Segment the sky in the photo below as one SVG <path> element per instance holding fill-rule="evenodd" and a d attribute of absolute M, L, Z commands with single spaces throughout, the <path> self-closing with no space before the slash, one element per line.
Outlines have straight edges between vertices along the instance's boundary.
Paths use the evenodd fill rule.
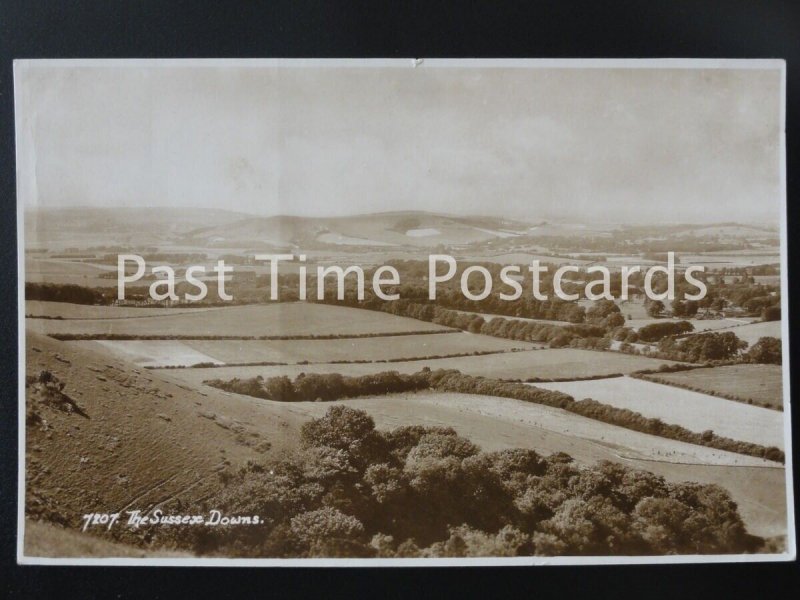
<path fill-rule="evenodd" d="M 15 66 L 18 200 L 25 208 L 70 206 L 223 208 L 261 215 L 329 216 L 403 210 L 486 215 L 528 220 L 553 219 L 617 222 L 778 222 L 782 197 L 780 166 L 782 127 L 780 68 L 557 68 L 411 65 L 411 60 L 384 66 L 301 66 L 291 63 L 209 64 L 25 61 Z"/>

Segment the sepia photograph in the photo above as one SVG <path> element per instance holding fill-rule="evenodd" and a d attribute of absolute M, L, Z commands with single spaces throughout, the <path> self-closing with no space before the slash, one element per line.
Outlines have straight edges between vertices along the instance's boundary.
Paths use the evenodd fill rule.
<path fill-rule="evenodd" d="M 783 60 L 411 59 L 30 59 L 14 61 L 19 282 L 19 471 L 18 562 L 30 564 L 353 566 L 546 565 L 789 561 L 795 558 L 789 374 L 785 137 L 785 64 Z"/>

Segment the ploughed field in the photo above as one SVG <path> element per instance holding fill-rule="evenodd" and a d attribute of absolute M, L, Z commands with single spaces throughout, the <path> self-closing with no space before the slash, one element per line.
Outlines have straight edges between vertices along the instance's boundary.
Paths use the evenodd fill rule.
<path fill-rule="evenodd" d="M 576 399 L 591 398 L 603 403 L 637 412 L 647 417 L 658 418 L 665 422 L 681 425 L 693 431 L 712 430 L 719 435 L 766 446 L 784 447 L 783 413 L 775 410 L 750 405 L 676 387 L 627 377 L 608 379 L 537 384 L 538 387 L 559 391 L 571 395 Z"/>
<path fill-rule="evenodd" d="M 748 399 L 775 407 L 783 407 L 783 374 L 781 365 L 751 364 L 741 364 L 689 370 L 670 373 L 660 373 L 648 376 L 648 379 L 671 384 L 710 394 L 735 397 L 747 401 Z"/>
<path fill-rule="evenodd" d="M 529 350 L 538 346 L 534 344 L 459 332 L 440 335 L 408 335 L 384 337 L 308 340 L 105 340 L 69 342 L 81 346 L 103 348 L 143 366 L 153 367 L 188 366 L 200 363 L 233 364 L 270 362 L 295 364 L 305 362 L 362 361 L 366 362 L 389 361 L 479 353 L 500 353 Z"/>

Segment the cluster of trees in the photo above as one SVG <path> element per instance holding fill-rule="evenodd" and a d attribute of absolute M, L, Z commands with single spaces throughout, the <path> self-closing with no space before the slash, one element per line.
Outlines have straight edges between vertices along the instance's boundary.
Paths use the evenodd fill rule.
<path fill-rule="evenodd" d="M 251 462 L 237 472 L 228 474 L 205 504 L 228 514 L 260 515 L 261 526 L 164 528 L 155 534 L 158 542 L 208 555 L 278 557 L 419 557 L 712 554 L 758 551 L 764 540 L 749 534 L 728 491 L 716 485 L 666 482 L 661 476 L 606 461 L 591 467 L 578 466 L 567 454 L 558 453 L 545 457 L 530 449 L 511 449 L 488 453 L 446 427 L 405 426 L 389 431 L 376 430 L 372 418 L 364 412 L 340 405 L 330 408 L 325 415 L 302 426 L 299 450 L 286 459 L 267 463 Z"/>
<path fill-rule="evenodd" d="M 83 286 L 72 284 L 38 283 L 33 282 L 25 282 L 25 300 L 61 302 L 88 305 L 103 304 L 107 304 L 111 301 L 104 293 L 99 290 Z"/>
<path fill-rule="evenodd" d="M 740 339 L 732 332 L 709 332 L 696 334 L 682 338 L 667 337 L 660 340 L 658 344 L 658 355 L 664 358 L 697 363 L 702 362 L 730 360 L 738 356 L 740 352 L 747 347 L 747 342 Z"/>
<path fill-rule="evenodd" d="M 693 331 L 694 327 L 689 321 L 660 321 L 641 327 L 638 331 L 637 335 L 639 340 L 646 342 L 656 342 L 668 336 L 681 335 Z"/>
<path fill-rule="evenodd" d="M 782 365 L 782 343 L 779 338 L 771 337 L 761 337 L 745 354 L 745 358 L 750 362 L 764 364 L 769 364 Z"/>
<path fill-rule="evenodd" d="M 430 383 L 425 372 L 408 375 L 402 375 L 394 371 L 389 371 L 374 374 L 355 377 L 344 376 L 336 373 L 322 374 L 308 374 L 302 373 L 296 377 L 294 381 L 284 375 L 265 379 L 261 376 L 244 379 L 235 378 L 228 381 L 217 379 L 205 381 L 205 384 L 230 392 L 283 402 L 306 401 L 312 400 L 325 401 L 368 395 L 378 395 L 413 391 L 430 388 Z"/>
<path fill-rule="evenodd" d="M 468 299 L 460 289 L 445 289 L 437 292 L 436 305 L 440 307 L 459 310 L 517 317 L 564 321 L 572 323 L 582 323 L 586 318 L 586 312 L 584 308 L 575 302 L 564 301 L 551 294 L 548 300 L 541 301 L 534 298 L 529 294 L 524 293 L 520 299 L 511 301 L 500 299 L 499 293 L 494 293 L 485 299 L 478 301 Z M 419 286 L 427 296 L 427 287 Z"/>
<path fill-rule="evenodd" d="M 431 370 L 427 367 L 414 374 L 402 374 L 395 372 L 386 372 L 356 377 L 349 377 L 336 374 L 301 374 L 293 381 L 283 376 L 264 379 L 260 377 L 225 381 L 220 379 L 206 380 L 205 384 L 230 392 L 279 401 L 326 401 L 368 395 L 377 395 L 431 389 L 439 391 L 509 398 L 562 409 L 590 418 L 634 430 L 658 436 L 782 462 L 786 458 L 781 450 L 722 437 L 710 431 L 696 433 L 677 425 L 667 424 L 659 419 L 645 417 L 639 413 L 605 404 L 589 399 L 578 401 L 563 392 L 542 389 L 527 384 L 464 374 L 456 370 Z"/>
<path fill-rule="evenodd" d="M 588 322 L 582 315 L 581 322 L 564 325 L 553 323 L 529 321 L 518 318 L 507 319 L 502 317 L 486 318 L 480 314 L 462 312 L 441 307 L 437 298 L 436 304 L 426 301 L 416 300 L 404 297 L 395 301 L 383 301 L 373 296 L 368 297 L 363 301 L 358 301 L 355 296 L 346 295 L 345 300 L 340 302 L 327 297 L 322 303 L 339 304 L 364 309 L 381 311 L 392 314 L 431 322 L 456 329 L 514 340 L 546 343 L 552 348 L 571 347 L 605 349 L 610 345 L 609 328 L 618 329 L 624 319 L 614 302 L 607 301 L 615 310 L 603 307 L 590 314 Z M 583 312 L 584 308 L 572 303 L 562 303 L 566 305 L 573 304 Z"/>

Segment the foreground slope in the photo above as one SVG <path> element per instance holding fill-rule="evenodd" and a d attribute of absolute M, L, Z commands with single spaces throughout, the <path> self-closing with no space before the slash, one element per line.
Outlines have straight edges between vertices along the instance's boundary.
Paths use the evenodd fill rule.
<path fill-rule="evenodd" d="M 27 336 L 27 374 L 34 377 L 47 370 L 65 385 L 63 392 L 75 405 L 70 412 L 44 403 L 32 386 L 27 392 L 28 409 L 39 416 L 26 429 L 27 516 L 57 522 L 70 528 L 79 528 L 82 514 L 162 507 L 192 506 L 219 483 L 217 472 L 255 457 L 277 455 L 286 447 L 292 445 L 299 423 L 295 416 L 220 393 L 198 392 L 105 355 L 75 347 L 29 332 Z"/>

